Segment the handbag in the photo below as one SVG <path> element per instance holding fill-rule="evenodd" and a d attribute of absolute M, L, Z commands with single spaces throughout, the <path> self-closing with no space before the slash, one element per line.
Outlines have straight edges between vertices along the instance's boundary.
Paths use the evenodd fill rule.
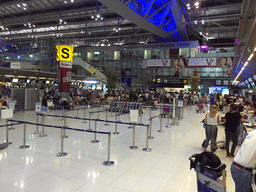
<path fill-rule="evenodd" d="M 207 128 L 207 124 L 205 123 L 203 123 L 203 128 Z"/>

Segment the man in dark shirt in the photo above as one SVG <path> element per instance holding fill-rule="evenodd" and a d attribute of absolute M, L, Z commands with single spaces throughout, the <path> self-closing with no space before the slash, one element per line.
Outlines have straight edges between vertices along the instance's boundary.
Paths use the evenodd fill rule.
<path fill-rule="evenodd" d="M 233 158 L 234 156 L 234 152 L 237 145 L 238 140 L 237 129 L 239 121 L 244 122 L 244 120 L 238 111 L 238 107 L 237 105 L 233 105 L 231 112 L 229 112 L 225 115 L 224 122 L 227 125 L 225 125 L 226 143 L 226 147 L 227 157 L 229 157 Z M 232 138 L 233 144 L 231 150 L 231 155 L 229 152 L 229 143 Z"/>

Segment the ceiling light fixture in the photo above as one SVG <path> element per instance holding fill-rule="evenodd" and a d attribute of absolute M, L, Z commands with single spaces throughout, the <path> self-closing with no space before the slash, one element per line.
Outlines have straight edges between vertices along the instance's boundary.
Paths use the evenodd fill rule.
<path fill-rule="evenodd" d="M 21 7 L 18 3 L 17 6 L 17 7 Z"/>
<path fill-rule="evenodd" d="M 26 7 L 27 6 L 24 2 L 22 5 Z"/>
<path fill-rule="evenodd" d="M 250 61 L 254 55 L 253 52 L 248 59 L 248 61 Z"/>
<path fill-rule="evenodd" d="M 64 1 L 65 5 L 67 2 L 68 1 Z"/>
<path fill-rule="evenodd" d="M 198 21 L 196 20 L 193 22 L 196 24 L 198 24 Z"/>

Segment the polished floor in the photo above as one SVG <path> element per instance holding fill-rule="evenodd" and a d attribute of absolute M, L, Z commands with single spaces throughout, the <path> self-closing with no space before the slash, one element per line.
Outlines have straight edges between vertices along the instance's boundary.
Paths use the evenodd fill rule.
<path fill-rule="evenodd" d="M 153 122 L 152 131 L 152 135 L 154 139 L 149 140 L 149 146 L 153 152 L 146 152 L 142 151 L 146 144 L 146 127 L 136 127 L 136 140 L 137 150 L 132 150 L 128 147 L 132 145 L 132 139 L 133 131 L 123 124 L 118 125 L 119 135 L 111 134 L 111 160 L 115 162 L 115 166 L 104 166 L 102 163 L 107 160 L 107 150 L 108 148 L 107 135 L 97 135 L 98 143 L 91 143 L 95 136 L 91 133 L 66 130 L 66 134 L 70 137 L 64 139 L 64 151 L 69 154 L 64 157 L 58 157 L 55 155 L 61 151 L 61 146 L 60 129 L 44 127 L 47 137 L 39 137 L 33 133 L 37 130 L 34 125 L 27 125 L 27 143 L 30 147 L 26 149 L 20 149 L 19 146 L 23 145 L 23 129 L 24 125 L 16 125 L 14 130 L 10 130 L 9 139 L 13 144 L 0 152 L 0 192 L 9 192 L 21 191 L 30 192 L 82 192 L 86 191 L 95 192 L 145 192 L 162 191 L 175 192 L 197 192 L 196 175 L 194 171 L 189 169 L 189 162 L 188 158 L 193 154 L 202 152 L 201 144 L 205 137 L 204 130 L 200 122 L 204 117 L 204 113 L 195 113 L 195 106 L 191 109 L 185 108 L 184 113 L 184 118 L 180 121 L 180 125 L 173 126 L 166 128 L 166 119 L 163 120 L 163 133 L 158 132 L 160 124 L 160 118 L 155 118 Z M 233 159 L 225 157 L 225 151 L 219 149 L 215 152 L 227 166 L 227 192 L 234 192 L 234 183 L 230 174 L 230 166 Z M 32 122 L 36 122 L 36 115 L 34 111 L 18 112 L 14 114 L 14 120 L 24 120 Z M 72 128 L 87 129 L 90 123 L 82 123 L 82 120 L 73 120 L 67 119 L 67 125 Z M 60 118 L 51 117 L 45 117 L 45 124 L 52 125 L 64 125 Z M 98 122 L 98 130 L 103 131 L 114 131 L 114 123 L 104 127 L 105 122 Z M 0 142 L 5 142 L 5 128 L 0 128 Z M 149 111 L 144 110 L 143 119 L 143 123 L 148 124 Z M 223 128 L 219 128 L 218 135 L 218 140 L 223 140 L 224 135 Z M 128 123 L 128 115 L 122 115 L 120 120 Z M 66 112 L 68 116 L 77 116 L 77 111 Z M 48 113 L 61 115 L 61 111 L 54 111 Z M 100 113 L 100 118 L 105 119 L 105 113 Z M 152 116 L 159 114 L 159 111 L 153 111 Z M 83 116 L 83 110 L 79 112 L 79 116 Z M 108 114 L 110 121 L 115 119 Z M 5 124 L 5 120 L 0 120 L 1 124 Z M 88 117 L 89 110 L 86 110 L 86 117 Z M 94 122 L 92 122 L 90 127 L 94 128 Z M 92 118 L 98 117 L 95 114 Z M 40 132 L 43 127 L 39 127 Z"/>

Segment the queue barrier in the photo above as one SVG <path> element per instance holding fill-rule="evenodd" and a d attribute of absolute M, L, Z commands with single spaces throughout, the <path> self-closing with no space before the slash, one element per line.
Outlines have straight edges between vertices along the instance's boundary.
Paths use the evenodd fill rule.
<path fill-rule="evenodd" d="M 91 120 L 96 121 L 98 121 L 111 123 L 115 123 L 131 125 L 136 126 L 134 125 L 141 126 L 145 126 L 149 127 L 148 126 L 147 124 L 137 123 L 121 122 L 115 121 L 111 121 L 107 120 L 109 121 L 99 119 L 87 119 L 85 118 L 87 120 L 89 120 L 90 123 Z M 43 114 L 37 113 L 37 115 L 42 115 L 55 117 L 59 117 L 59 118 L 63 116 L 57 115 Z M 65 117 L 65 118 L 69 118 L 74 119 L 83 120 L 85 119 L 83 118 L 74 117 L 66 116 Z M 133 140 L 135 140 L 135 127 L 132 129 L 134 129 Z M 147 130 L 146 137 L 148 139 L 149 134 L 149 130 Z M 148 141 L 147 139 L 146 142 L 146 148 L 148 148 Z M 115 132 L 117 132 L 117 127 L 115 127 Z M 91 131 L 91 130 L 89 126 L 89 130 L 84 130 L 87 131 Z M 153 151 L 151 150 L 146 150 L 146 152 Z M 65 129 L 69 129 L 67 126 Z M 122 114 L 117 114 L 120 115 L 124 115 Z M 117 134 L 119 133 L 114 133 Z M 88 125 L 90 126 L 90 124 Z M 96 130 L 95 132 L 97 132 Z M 95 138 L 94 140 L 96 140 Z M 134 144 L 133 146 L 135 146 Z"/>
<path fill-rule="evenodd" d="M 56 155 L 59 156 L 66 156 L 67 154 L 68 153 L 64 152 L 64 143 L 63 130 L 66 129 L 75 131 L 88 132 L 96 134 L 96 133 L 103 134 L 107 134 L 108 136 L 108 154 L 107 161 L 105 161 L 104 160 L 103 165 L 109 166 L 114 165 L 114 162 L 110 160 L 110 148 L 111 136 L 111 132 L 93 131 L 77 129 L 78 128 L 72 128 L 61 126 L 47 125 L 43 125 L 43 126 L 55 128 L 60 128 L 61 130 L 61 152 Z M 23 145 L 19 147 L 22 149 L 28 148 L 31 146 L 27 145 L 26 144 L 26 124 L 37 125 L 41 125 L 41 124 L 29 122 L 27 121 L 11 120 L 7 120 L 12 122 L 16 122 L 18 123 L 12 125 L 20 124 L 24 124 L 24 130 L 23 141 Z M 6 126 L 8 125 L 3 125 Z"/>

